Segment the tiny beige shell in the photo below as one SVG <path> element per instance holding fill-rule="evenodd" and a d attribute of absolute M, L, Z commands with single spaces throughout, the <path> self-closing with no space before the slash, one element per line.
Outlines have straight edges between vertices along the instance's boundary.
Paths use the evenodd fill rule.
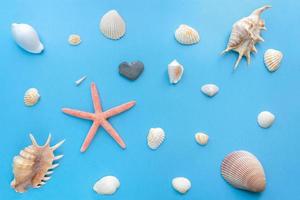
<path fill-rule="evenodd" d="M 24 104 L 27 106 L 32 106 L 34 105 L 39 101 L 40 95 L 37 89 L 35 88 L 31 88 L 29 89 L 25 92 L 24 99 Z"/>
<path fill-rule="evenodd" d="M 200 133 L 196 133 L 195 136 L 195 138 L 196 142 L 200 144 L 201 145 L 206 145 L 208 143 L 209 137 L 207 134 L 199 132 Z"/>
<path fill-rule="evenodd" d="M 199 33 L 193 28 L 187 25 L 183 24 L 182 24 L 176 29 L 175 33 L 175 37 L 178 42 L 185 45 L 190 45 L 198 43 L 200 39 Z"/>
<path fill-rule="evenodd" d="M 264 57 L 264 62 L 267 69 L 271 72 L 272 72 L 276 71 L 279 67 L 282 60 L 283 56 L 282 52 L 279 51 L 274 49 L 269 49 L 265 52 Z"/>
<path fill-rule="evenodd" d="M 179 64 L 177 60 L 173 60 L 168 66 L 168 70 L 169 80 L 171 84 L 177 84 L 181 79 L 184 71 L 184 67 L 180 63 Z"/>
<path fill-rule="evenodd" d="M 69 44 L 75 46 L 80 44 L 81 43 L 81 39 L 79 35 L 75 34 L 71 34 L 68 39 Z"/>

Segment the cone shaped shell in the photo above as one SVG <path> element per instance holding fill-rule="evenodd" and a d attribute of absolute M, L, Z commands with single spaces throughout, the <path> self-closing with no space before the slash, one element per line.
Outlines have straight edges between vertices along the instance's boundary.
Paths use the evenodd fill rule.
<path fill-rule="evenodd" d="M 178 42 L 185 45 L 190 45 L 198 43 L 200 39 L 200 37 L 197 31 L 193 28 L 187 25 L 183 24 L 176 29 L 175 33 L 175 37 Z"/>
<path fill-rule="evenodd" d="M 126 25 L 123 19 L 116 10 L 110 10 L 101 18 L 100 25 L 100 30 L 103 34 L 106 37 L 110 39 L 116 40 L 121 38 L 125 33 L 126 29 Z"/>
<path fill-rule="evenodd" d="M 181 64 L 176 61 L 178 60 L 173 60 L 168 66 L 168 70 L 169 80 L 171 84 L 176 84 L 181 80 L 184 70 L 183 64 L 182 66 Z"/>
<path fill-rule="evenodd" d="M 279 51 L 274 49 L 269 49 L 265 52 L 264 57 L 264 61 L 265 65 L 270 72 L 272 72 L 276 71 L 279 67 L 282 60 L 283 56 L 282 52 Z"/>

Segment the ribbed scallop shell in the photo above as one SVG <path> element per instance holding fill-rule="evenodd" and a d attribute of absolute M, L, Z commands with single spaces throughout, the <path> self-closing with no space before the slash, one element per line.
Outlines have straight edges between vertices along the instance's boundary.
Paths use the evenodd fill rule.
<path fill-rule="evenodd" d="M 282 60 L 283 56 L 282 52 L 279 51 L 274 49 L 269 49 L 265 52 L 264 57 L 264 61 L 265 65 L 270 72 L 272 72 L 276 71 L 279 67 Z"/>
<path fill-rule="evenodd" d="M 38 90 L 35 88 L 31 88 L 29 89 L 25 92 L 24 99 L 24 104 L 27 106 L 31 106 L 35 105 L 38 101 L 40 97 Z"/>
<path fill-rule="evenodd" d="M 217 85 L 213 84 L 206 84 L 201 87 L 201 91 L 206 95 L 210 97 L 212 97 L 218 93 L 219 89 L 219 87 Z"/>
<path fill-rule="evenodd" d="M 116 10 L 110 10 L 101 18 L 100 25 L 100 29 L 101 31 L 107 38 L 115 40 L 120 39 L 125 33 L 126 29 L 126 25 L 123 19 Z"/>
<path fill-rule="evenodd" d="M 196 133 L 195 136 L 195 138 L 196 142 L 200 144 L 201 145 L 206 145 L 208 143 L 209 137 L 207 134 L 199 132 L 200 133 Z"/>
<path fill-rule="evenodd" d="M 193 28 L 187 25 L 183 24 L 176 29 L 175 33 L 175 37 L 178 42 L 185 45 L 190 45 L 198 43 L 200 39 L 200 37 L 197 31 Z"/>
<path fill-rule="evenodd" d="M 149 131 L 147 138 L 147 142 L 149 147 L 150 148 L 154 150 L 158 148 L 163 142 L 165 138 L 165 134 L 163 129 L 159 128 L 151 128 Z"/>
<path fill-rule="evenodd" d="M 226 156 L 223 161 L 221 167 L 221 173 L 223 177 L 228 183 L 237 188 L 253 192 L 260 192 L 264 190 L 266 185 L 266 180 L 264 171 L 263 167 L 257 158 L 252 154 L 246 151 L 235 151 Z"/>
<path fill-rule="evenodd" d="M 51 147 L 50 146 L 51 135 L 50 134 L 44 146 L 39 146 L 31 133 L 30 138 L 32 142 L 32 145 L 25 148 L 25 149 L 21 150 L 19 155 L 14 157 L 13 162 L 13 167 L 14 179 L 11 183 L 12 188 L 14 188 L 16 192 L 25 192 L 29 187 L 38 188 L 46 183 L 46 181 L 50 179 L 50 175 L 54 172 L 51 170 L 55 168 L 59 165 L 52 163 L 57 160 L 63 157 L 60 155 L 55 157 L 53 152 L 65 141 L 62 141 Z"/>

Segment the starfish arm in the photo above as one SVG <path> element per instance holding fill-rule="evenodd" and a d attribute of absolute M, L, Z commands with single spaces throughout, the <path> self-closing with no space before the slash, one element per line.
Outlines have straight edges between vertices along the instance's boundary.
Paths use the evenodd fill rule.
<path fill-rule="evenodd" d="M 95 122 L 94 122 L 91 127 L 82 145 L 80 150 L 81 152 L 85 152 L 89 146 L 95 135 L 99 127 L 99 124 Z"/>
<path fill-rule="evenodd" d="M 104 112 L 105 117 L 107 118 L 111 117 L 115 115 L 117 115 L 133 107 L 136 103 L 135 101 L 131 101 L 127 103 L 121 105 L 108 110 Z"/>
<path fill-rule="evenodd" d="M 92 83 L 91 86 L 92 102 L 93 100 L 94 109 L 97 114 L 98 111 L 98 113 L 102 111 L 102 108 L 101 107 L 99 94 L 97 90 L 96 84 L 94 83 Z"/>
<path fill-rule="evenodd" d="M 82 111 L 76 110 L 75 109 L 63 108 L 62 111 L 63 112 L 66 114 L 80 118 L 84 119 L 93 120 L 94 118 L 94 114 Z"/>
<path fill-rule="evenodd" d="M 119 145 L 124 149 L 126 148 L 126 145 L 122 139 L 116 131 L 110 124 L 107 120 L 104 120 L 101 124 L 104 129 L 108 132 Z"/>

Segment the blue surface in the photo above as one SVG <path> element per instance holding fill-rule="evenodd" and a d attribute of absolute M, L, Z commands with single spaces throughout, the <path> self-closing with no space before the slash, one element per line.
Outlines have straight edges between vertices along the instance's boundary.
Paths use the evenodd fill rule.
<path fill-rule="evenodd" d="M 211 0 L 154 0 L 148 1 L 96 0 L 84 1 L 80 0 L 48 1 L 21 0 L 9 1 L 0 2 L 1 103 L 0 182 L 0 198 L 5 200 L 18 199 L 26 200 L 105 199 L 142 200 L 165 199 L 262 199 L 267 200 L 300 199 L 299 181 L 300 175 L 299 164 L 300 97 L 299 38 L 300 2 L 293 0 L 256 1 L 248 0 L 229 0 L 225 1 Z M 51 131 L 55 142 L 66 138 L 66 143 L 57 151 L 65 155 L 50 181 L 41 189 L 31 190 L 24 194 L 15 193 L 10 187 L 10 182 L 13 178 L 11 165 L 13 156 L 30 143 L 28 132 L 33 132 L 39 142 L 43 143 Z M 63 107 L 71 107 L 92 112 L 92 106 L 89 86 L 92 81 L 96 82 L 101 96 L 104 110 L 133 99 L 137 100 L 137 105 L 129 111 L 110 120 L 127 144 L 128 148 L 123 151 L 103 129 L 99 131 L 87 152 L 83 154 L 79 152 L 81 144 L 91 124 L 90 122 L 66 116 L 59 110 Z M 237 71 L 233 73 L 232 68 L 237 57 L 233 52 L 221 57 L 220 52 L 225 48 L 232 24 L 237 20 L 266 3 L 270 4 L 274 7 L 263 14 L 268 31 L 263 33 L 265 42 L 257 46 L 258 53 L 252 56 L 252 61 L 249 67 L 243 59 Z M 230 152 L 239 149 L 247 150 L 255 154 L 264 166 L 267 178 L 267 190 L 260 194 L 253 194 L 232 188 L 220 177 L 220 164 L 224 156 Z M 29 23 L 37 29 L 46 48 L 42 55 L 33 55 L 22 50 L 14 43 L 10 31 L 10 25 L 14 22 Z M 118 41 L 107 40 L 99 31 L 98 24 L 102 15 L 110 9 L 117 9 L 127 22 L 127 32 L 124 38 Z M 201 37 L 200 43 L 193 46 L 182 46 L 175 41 L 173 33 L 180 23 L 186 23 L 200 31 Z M 92 186 L 101 176 L 114 175 L 120 179 L 122 185 L 115 195 L 102 197 L 93 192 Z M 131 82 L 118 75 L 118 66 L 119 62 L 141 60 L 145 65 L 145 71 L 137 81 Z M 280 49 L 284 54 L 284 59 L 279 70 L 271 75 L 263 65 L 263 54 L 267 48 Z M 146 136 L 150 127 L 161 127 L 165 129 L 167 140 L 157 151 L 151 151 L 146 144 Z M 167 74 L 167 64 L 176 58 L 185 68 L 185 73 L 178 85 L 169 85 Z M 171 179 L 177 176 L 187 176 L 192 182 L 192 189 L 184 196 L 178 194 L 171 188 Z M 263 110 L 269 110 L 277 116 L 276 121 L 270 129 L 260 129 L 256 122 L 257 114 Z M 23 93 L 30 87 L 38 88 L 42 97 L 40 102 L 35 107 L 29 108 L 23 105 Z M 220 86 L 220 93 L 210 100 L 200 92 L 201 85 L 212 82 Z M 194 134 L 199 131 L 206 131 L 210 137 L 210 143 L 205 147 L 198 146 L 194 140 Z M 76 47 L 68 46 L 67 39 L 70 33 L 76 33 L 82 36 L 82 44 Z M 79 87 L 74 87 L 74 81 L 86 74 L 89 78 Z"/>

